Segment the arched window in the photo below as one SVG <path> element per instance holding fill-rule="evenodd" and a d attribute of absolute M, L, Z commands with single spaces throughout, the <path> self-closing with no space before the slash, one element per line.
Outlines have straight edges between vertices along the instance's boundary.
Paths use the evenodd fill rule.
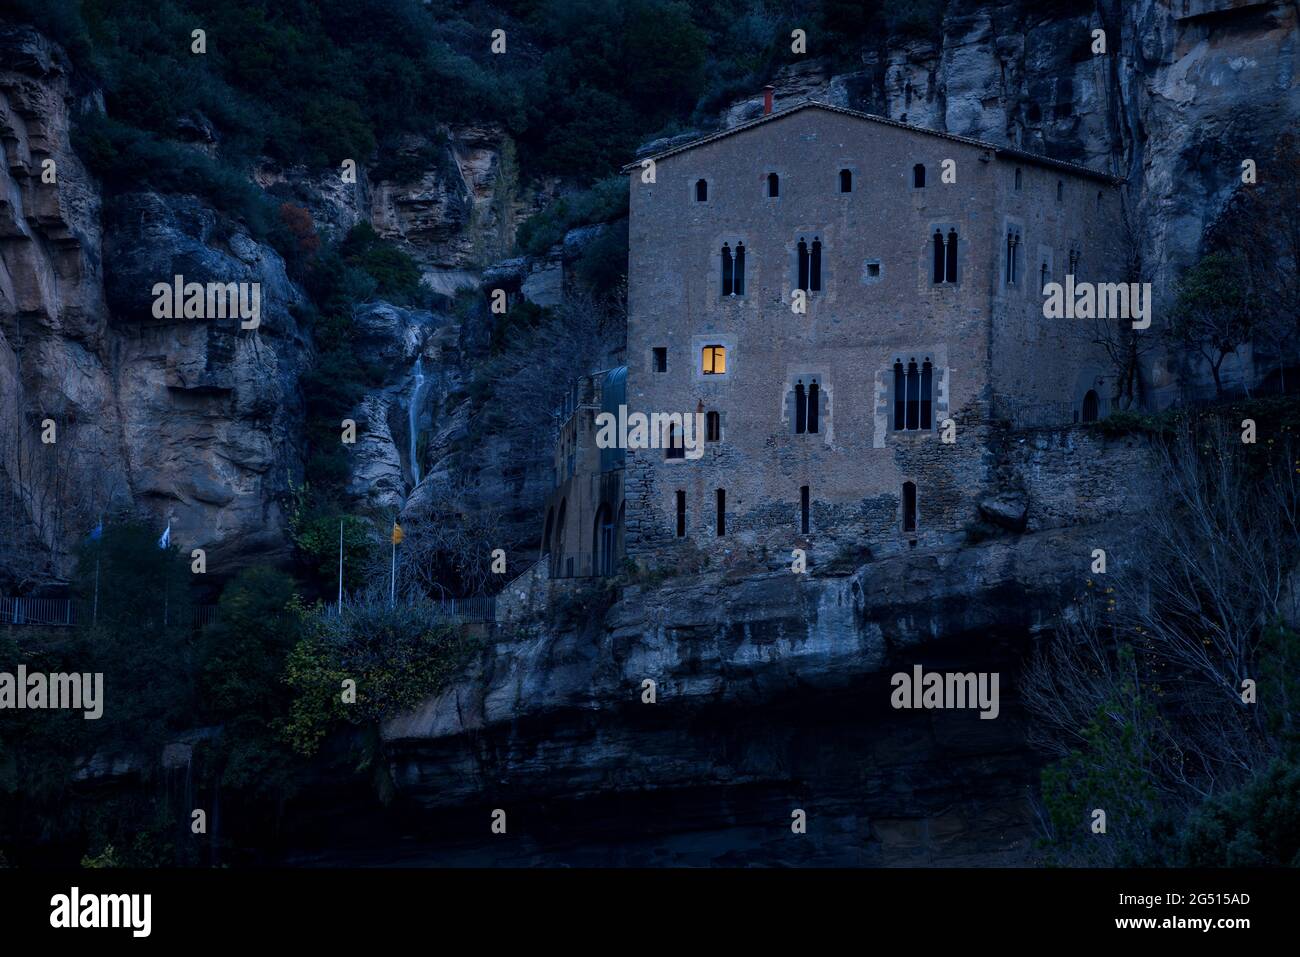
<path fill-rule="evenodd" d="M 852 192 L 852 171 L 848 169 L 841 169 L 839 173 L 839 191 L 842 193 L 848 193 Z"/>
<path fill-rule="evenodd" d="M 804 385 L 800 379 L 796 384 L 794 389 L 795 401 L 795 434 L 803 434 L 807 429 L 807 399 Z"/>
<path fill-rule="evenodd" d="M 612 518 L 612 512 L 607 504 L 602 504 L 597 514 L 593 528 L 592 548 L 593 562 L 593 574 L 600 576 L 608 576 L 613 574 L 615 543 L 615 528 Z"/>
<path fill-rule="evenodd" d="M 955 283 L 957 280 L 957 275 L 958 235 L 955 229 L 950 229 L 947 239 L 946 273 L 945 280 L 949 283 Z"/>
<path fill-rule="evenodd" d="M 797 276 L 797 289 L 808 290 L 809 272 L 809 256 L 807 244 L 804 239 L 800 239 L 798 243 Z"/>
<path fill-rule="evenodd" d="M 722 296 L 734 295 L 734 265 L 732 253 L 728 244 L 724 243 L 721 252 L 722 274 Z"/>
<path fill-rule="evenodd" d="M 1014 172 L 1014 190 L 1021 190 L 1022 186 L 1022 172 L 1021 168 L 1017 167 Z"/>
<path fill-rule="evenodd" d="M 916 362 L 912 359 L 907 366 L 907 385 L 906 400 L 907 404 L 906 417 L 906 429 L 911 430 L 919 429 L 919 403 L 920 379 Z"/>
<path fill-rule="evenodd" d="M 913 188 L 924 188 L 926 185 L 926 167 L 919 163 L 913 166 Z"/>
<path fill-rule="evenodd" d="M 815 434 L 819 431 L 819 413 L 820 391 L 818 383 L 814 380 L 810 383 L 808 391 L 807 420 L 807 432 Z"/>
<path fill-rule="evenodd" d="M 929 430 L 933 428 L 934 412 L 934 368 L 928 356 L 919 365 L 914 357 L 905 364 L 898 358 L 894 364 L 894 431 Z"/>
<path fill-rule="evenodd" d="M 708 185 L 706 179 L 698 179 L 695 185 L 695 198 L 697 202 L 706 202 L 708 199 Z"/>
<path fill-rule="evenodd" d="M 941 231 L 936 229 L 933 235 L 933 283 L 940 283 L 944 282 L 945 268 L 945 254 L 943 238 Z"/>
<path fill-rule="evenodd" d="M 705 417 L 705 440 L 709 442 L 716 442 L 720 441 L 720 414 L 716 411 L 709 411 Z"/>
<path fill-rule="evenodd" d="M 726 353 L 725 346 L 720 345 L 705 345 L 702 350 L 702 375 L 720 375 L 726 373 Z"/>
<path fill-rule="evenodd" d="M 1018 254 L 1019 236 L 1015 230 L 1009 230 L 1007 234 L 1006 251 L 1006 261 L 1005 280 L 1007 285 L 1015 285 L 1018 278 Z"/>
<path fill-rule="evenodd" d="M 905 430 L 905 411 L 906 407 L 905 388 L 905 377 L 904 368 L 900 360 L 894 363 L 894 391 L 895 401 L 894 430 L 899 431 Z"/>
<path fill-rule="evenodd" d="M 1082 422 L 1086 423 L 1098 421 L 1099 416 L 1099 395 L 1093 390 L 1089 390 L 1084 397 L 1082 405 Z"/>
<path fill-rule="evenodd" d="M 686 455 L 682 437 L 675 424 L 669 423 L 664 441 L 665 459 L 683 459 Z"/>
<path fill-rule="evenodd" d="M 920 397 L 920 429 L 929 430 L 932 426 L 932 412 L 933 370 L 932 363 L 927 359 L 923 364 L 921 370 Z"/>
<path fill-rule="evenodd" d="M 767 179 L 767 193 L 768 197 L 773 198 L 779 197 L 780 184 L 778 174 L 774 172 L 768 174 Z"/>
<path fill-rule="evenodd" d="M 744 294 L 745 268 L 745 247 L 743 243 L 738 243 L 735 253 L 734 279 L 733 295 L 740 296 Z"/>
<path fill-rule="evenodd" d="M 912 481 L 903 482 L 902 492 L 903 528 L 904 532 L 915 532 L 917 527 L 917 511 L 916 486 Z"/>
<path fill-rule="evenodd" d="M 809 291 L 820 291 L 821 287 L 822 242 L 818 239 L 814 238 L 811 248 L 810 263 L 810 280 Z"/>

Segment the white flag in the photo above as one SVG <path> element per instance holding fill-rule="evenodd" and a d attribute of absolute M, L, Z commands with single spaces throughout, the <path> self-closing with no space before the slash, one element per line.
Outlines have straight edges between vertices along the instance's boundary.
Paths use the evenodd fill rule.
<path fill-rule="evenodd" d="M 170 521 L 158 542 L 158 548 L 163 549 L 169 547 L 170 541 Z"/>

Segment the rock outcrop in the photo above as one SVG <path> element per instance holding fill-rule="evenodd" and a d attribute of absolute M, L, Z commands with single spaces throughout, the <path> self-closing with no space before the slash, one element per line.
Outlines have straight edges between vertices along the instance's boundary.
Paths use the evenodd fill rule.
<path fill-rule="evenodd" d="M 20 486 L 28 520 L 51 554 L 48 576 L 68 574 L 71 545 L 94 525 L 98 514 L 117 508 L 148 511 L 160 529 L 170 520 L 174 543 L 207 550 L 209 571 L 221 575 L 256 560 L 280 561 L 288 555 L 281 501 L 291 479 L 301 480 L 299 375 L 310 359 L 310 348 L 291 311 L 303 299 L 275 252 L 191 197 L 125 194 L 101 210 L 97 186 L 68 146 L 72 97 L 68 67 L 60 52 L 32 30 L 6 29 L 0 33 L 0 91 L 5 151 L 0 191 L 7 197 L 0 249 L 0 389 L 6 414 L 4 473 L 8 489 Z M 157 319 L 154 315 L 154 283 L 171 283 L 178 274 L 187 282 L 258 284 L 261 323 L 255 331 L 240 330 L 238 317 Z M 58 426 L 57 442 L 46 446 L 38 437 L 47 418 Z"/>

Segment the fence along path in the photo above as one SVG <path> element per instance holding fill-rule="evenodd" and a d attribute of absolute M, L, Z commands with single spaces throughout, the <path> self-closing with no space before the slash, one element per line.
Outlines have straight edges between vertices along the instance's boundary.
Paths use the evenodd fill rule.
<path fill-rule="evenodd" d="M 48 627 L 73 627 L 91 624 L 92 610 L 87 602 L 66 598 L 41 598 L 0 596 L 0 625 L 26 625 Z M 476 596 L 467 598 L 452 598 L 435 602 L 440 613 L 449 619 L 465 622 L 493 622 L 496 618 L 496 596 Z M 192 625 L 201 628 L 218 620 L 218 605 L 199 605 L 192 608 Z"/>

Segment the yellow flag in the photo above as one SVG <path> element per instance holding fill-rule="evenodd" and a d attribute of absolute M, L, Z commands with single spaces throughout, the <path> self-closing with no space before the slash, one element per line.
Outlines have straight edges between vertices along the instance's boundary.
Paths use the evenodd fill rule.
<path fill-rule="evenodd" d="M 393 527 L 391 540 L 394 545 L 400 544 L 403 540 L 404 534 L 399 524 L 395 522 Z"/>

